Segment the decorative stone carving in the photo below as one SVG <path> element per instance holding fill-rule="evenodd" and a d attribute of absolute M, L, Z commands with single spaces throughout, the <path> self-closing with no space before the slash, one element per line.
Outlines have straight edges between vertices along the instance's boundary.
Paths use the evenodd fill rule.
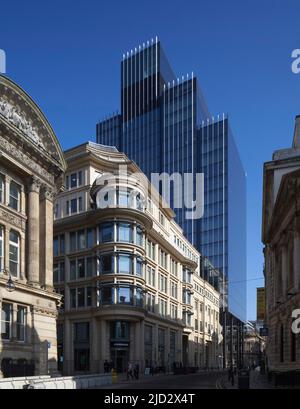
<path fill-rule="evenodd" d="M 26 165 L 35 173 L 49 181 L 52 185 L 54 182 L 54 177 L 34 161 L 14 146 L 6 140 L 1 136 L 0 137 L 0 148 L 5 152 L 9 154 L 14 158 L 22 163 Z"/>
<path fill-rule="evenodd" d="M 53 202 L 54 198 L 54 190 L 50 187 L 47 185 L 43 185 L 41 191 L 41 198 L 44 199 L 48 200 L 52 202 Z"/>
<path fill-rule="evenodd" d="M 11 214 L 3 209 L 0 209 L 0 218 L 5 221 L 6 221 L 11 224 L 19 228 L 22 228 L 22 220 L 21 218 Z"/>
<path fill-rule="evenodd" d="M 38 193 L 40 192 L 41 184 L 41 180 L 35 176 L 34 175 L 31 179 L 29 187 L 29 191 L 32 191 Z"/>
<path fill-rule="evenodd" d="M 39 136 L 38 137 L 37 129 L 33 126 L 31 121 L 27 119 L 23 113 L 17 108 L 4 99 L 0 99 L 0 115 L 3 117 L 16 127 L 25 135 L 35 144 L 39 147 L 45 149 L 45 147 Z"/>
<path fill-rule="evenodd" d="M 58 315 L 57 310 L 45 308 L 45 307 L 32 306 L 31 308 L 31 312 L 33 312 L 35 314 L 57 318 Z"/>

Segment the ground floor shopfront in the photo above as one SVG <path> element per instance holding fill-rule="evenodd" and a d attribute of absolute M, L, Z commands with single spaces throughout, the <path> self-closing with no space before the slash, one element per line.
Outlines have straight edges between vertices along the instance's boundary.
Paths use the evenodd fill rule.
<path fill-rule="evenodd" d="M 125 372 L 129 362 L 139 366 L 140 371 L 145 371 L 148 367 L 160 372 L 173 371 L 175 367 L 195 367 L 218 368 L 217 348 L 213 346 L 213 341 L 204 342 L 200 337 L 195 337 L 192 331 L 188 331 L 179 323 L 173 323 L 150 317 L 141 318 L 130 315 L 126 316 L 112 316 L 106 317 L 94 317 L 90 319 L 78 319 L 78 315 L 75 319 L 65 317 L 64 321 L 59 320 L 58 329 L 58 352 L 59 370 L 67 375 L 77 373 L 95 373 L 114 368 L 119 373 Z"/>

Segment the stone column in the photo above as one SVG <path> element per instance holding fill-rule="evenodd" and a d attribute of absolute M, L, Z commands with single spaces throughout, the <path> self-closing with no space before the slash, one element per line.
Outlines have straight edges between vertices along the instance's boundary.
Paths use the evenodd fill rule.
<path fill-rule="evenodd" d="M 101 319 L 100 324 L 100 330 L 99 334 L 101 334 L 100 343 L 101 352 L 100 353 L 100 368 L 103 368 L 103 366 L 105 359 L 108 359 L 109 361 L 109 357 L 107 355 L 107 340 L 106 321 L 103 319 Z"/>
<path fill-rule="evenodd" d="M 43 288 L 52 290 L 53 286 L 53 199 L 54 197 L 52 189 L 47 186 L 43 186 L 41 191 L 40 214 L 40 283 L 45 287 Z"/>
<path fill-rule="evenodd" d="M 141 336 L 140 325 L 140 321 L 139 321 L 135 323 L 135 327 L 134 348 L 134 360 L 137 362 L 135 363 L 139 363 L 142 358 L 140 352 Z"/>
<path fill-rule="evenodd" d="M 282 250 L 282 266 L 281 270 L 282 278 L 282 295 L 283 299 L 286 299 L 287 283 L 287 275 L 288 271 L 287 264 L 287 246 L 284 244 L 282 247 L 281 252 Z"/>
<path fill-rule="evenodd" d="M 91 359 L 92 357 L 91 364 L 91 369 L 92 373 L 103 373 L 103 365 L 101 368 L 100 365 L 98 347 L 99 343 L 98 342 L 98 322 L 97 318 L 93 317 L 91 325 L 92 325 L 91 338 Z"/>
<path fill-rule="evenodd" d="M 74 356 L 73 347 L 72 325 L 69 319 L 65 319 L 64 326 L 65 331 L 64 334 L 64 357 L 63 370 L 64 374 L 69 375 L 73 372 L 74 361 L 73 356 Z"/>
<path fill-rule="evenodd" d="M 39 266 L 40 248 L 39 215 L 39 202 L 40 184 L 41 186 L 40 180 L 35 177 L 32 177 L 29 188 L 28 199 L 28 282 L 33 285 L 39 286 Z"/>
<path fill-rule="evenodd" d="M 140 348 L 141 362 L 141 366 L 140 368 L 141 372 L 144 371 L 145 359 L 145 330 L 145 322 L 143 319 L 140 323 Z"/>
<path fill-rule="evenodd" d="M 294 269 L 294 287 L 297 292 L 300 288 L 300 234 L 299 230 L 295 230 L 294 235 L 294 255 L 293 259 Z"/>

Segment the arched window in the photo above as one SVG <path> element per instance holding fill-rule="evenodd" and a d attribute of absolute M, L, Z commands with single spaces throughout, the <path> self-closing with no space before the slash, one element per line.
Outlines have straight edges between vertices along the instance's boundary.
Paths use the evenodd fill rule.
<path fill-rule="evenodd" d="M 3 226 L 0 225 L 0 273 L 4 268 L 4 230 Z"/>
<path fill-rule="evenodd" d="M 10 272 L 13 277 L 19 277 L 20 271 L 20 237 L 18 233 L 12 230 L 11 229 L 9 236 L 9 268 Z"/>
<path fill-rule="evenodd" d="M 0 174 L 0 203 L 3 203 L 4 201 L 4 176 Z"/>
<path fill-rule="evenodd" d="M 20 209 L 20 192 L 21 190 L 19 185 L 13 181 L 10 182 L 9 202 L 9 206 L 15 210 L 19 211 Z"/>

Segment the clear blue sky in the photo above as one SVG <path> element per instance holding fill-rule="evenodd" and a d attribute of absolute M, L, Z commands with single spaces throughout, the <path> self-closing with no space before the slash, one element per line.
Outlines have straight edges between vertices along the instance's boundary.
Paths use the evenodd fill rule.
<path fill-rule="evenodd" d="M 0 47 L 7 53 L 7 74 L 24 88 L 38 103 L 52 124 L 64 149 L 95 137 L 95 125 L 97 120 L 119 108 L 120 64 L 122 53 L 158 35 L 177 74 L 182 75 L 194 71 L 199 78 L 211 114 L 229 113 L 232 127 L 248 177 L 248 280 L 262 276 L 262 247 L 260 243 L 261 224 L 262 168 L 263 162 L 271 159 L 272 152 L 276 149 L 291 146 L 294 120 L 295 115 L 300 113 L 300 75 L 293 74 L 290 69 L 292 49 L 300 48 L 300 3 L 296 0 L 243 0 L 206 0 L 179 0 L 77 1 L 52 0 L 48 2 L 29 1 L 2 1 L 0 11 Z M 248 281 L 248 318 L 256 319 L 256 286 L 260 286 L 264 281 Z"/>

